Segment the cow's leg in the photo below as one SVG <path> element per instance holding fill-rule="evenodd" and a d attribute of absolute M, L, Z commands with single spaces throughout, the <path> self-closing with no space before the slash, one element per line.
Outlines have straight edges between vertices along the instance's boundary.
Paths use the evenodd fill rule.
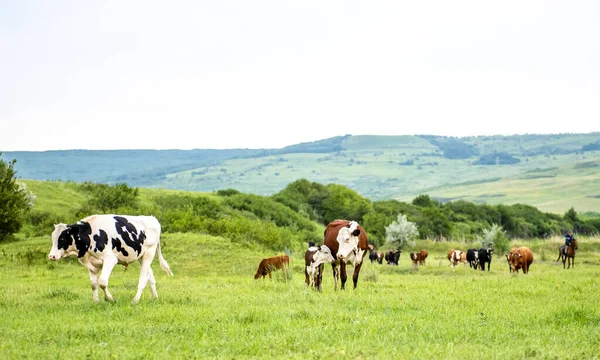
<path fill-rule="evenodd" d="M 341 290 L 345 290 L 345 284 L 347 280 L 346 264 L 345 261 L 341 261 L 340 264 L 340 272 L 341 286 Z"/>
<path fill-rule="evenodd" d="M 332 263 L 333 276 L 334 280 L 334 290 L 337 291 L 338 281 L 339 275 L 339 271 L 337 268 L 335 263 Z"/>
<path fill-rule="evenodd" d="M 156 281 L 152 270 L 150 266 L 148 273 L 149 280 L 152 296 L 155 299 L 159 298 L 158 297 L 158 295 L 156 287 Z"/>
<path fill-rule="evenodd" d="M 357 264 L 354 269 L 353 277 L 353 281 L 354 289 L 356 289 L 359 275 L 362 264 L 362 262 L 358 264 Z"/>
<path fill-rule="evenodd" d="M 106 301 L 114 302 L 115 300 L 111 293 L 109 292 L 108 287 L 108 281 L 112 271 L 118 262 L 118 259 L 114 256 L 105 256 L 103 263 L 101 274 L 99 280 L 99 284 L 100 288 L 104 291 L 104 297 Z"/>
<path fill-rule="evenodd" d="M 98 269 L 93 270 L 89 268 L 88 269 L 88 270 L 90 278 L 91 286 L 93 293 L 93 300 L 96 304 L 97 303 L 99 302 L 98 291 Z"/>
<path fill-rule="evenodd" d="M 137 304 L 141 297 L 142 293 L 146 286 L 149 280 L 149 276 L 150 266 L 155 254 L 156 248 L 154 251 L 150 251 L 145 253 L 140 260 L 141 265 L 140 268 L 140 276 L 138 286 L 138 290 L 135 296 L 132 300 L 132 304 Z"/>

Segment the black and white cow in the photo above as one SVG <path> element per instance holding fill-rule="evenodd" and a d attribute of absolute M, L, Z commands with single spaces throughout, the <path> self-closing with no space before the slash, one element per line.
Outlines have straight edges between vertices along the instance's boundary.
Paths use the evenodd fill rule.
<path fill-rule="evenodd" d="M 466 260 L 469 262 L 469 266 L 475 270 L 477 270 L 479 263 L 479 253 L 477 249 L 471 248 L 473 249 L 468 249 L 466 256 Z"/>
<path fill-rule="evenodd" d="M 100 215 L 92 215 L 73 224 L 62 224 L 54 225 L 54 230 L 52 234 L 52 247 L 48 257 L 51 261 L 57 261 L 66 256 L 77 255 L 79 262 L 88 269 L 93 293 L 93 301 L 98 303 L 98 285 L 104 292 L 105 301 L 115 301 L 108 289 L 108 281 L 114 267 L 118 264 L 127 265 L 137 260 L 141 262 L 141 267 L 137 293 L 131 303 L 138 303 L 143 291 L 149 281 L 153 298 L 157 298 L 156 282 L 150 265 L 157 252 L 161 268 L 170 275 L 174 275 L 162 255 L 160 245 L 161 225 L 154 216 Z"/>
<path fill-rule="evenodd" d="M 385 261 L 386 259 L 388 265 L 394 265 L 398 266 L 401 253 L 401 250 L 389 250 L 385 255 Z"/>
<path fill-rule="evenodd" d="M 490 271 L 490 265 L 491 265 L 493 249 L 491 248 L 483 248 L 479 249 L 478 254 L 480 269 L 485 272 L 485 265 L 487 262 L 488 266 L 488 271 Z"/>

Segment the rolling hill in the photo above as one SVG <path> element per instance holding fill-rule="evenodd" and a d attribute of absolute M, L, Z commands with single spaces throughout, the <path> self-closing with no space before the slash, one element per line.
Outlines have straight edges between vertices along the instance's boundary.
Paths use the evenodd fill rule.
<path fill-rule="evenodd" d="M 597 211 L 600 207 L 600 133 L 581 134 L 488 136 L 453 138 L 428 135 L 420 136 L 342 136 L 275 149 L 184 150 L 132 150 L 92 151 L 82 150 L 39 152 L 5 152 L 3 159 L 16 159 L 19 176 L 26 179 L 88 181 L 109 183 L 124 182 L 134 186 L 200 191 L 211 191 L 228 188 L 264 195 L 276 193 L 290 183 L 300 178 L 325 184 L 334 183 L 342 184 L 373 200 L 390 199 L 409 200 L 419 194 L 426 193 L 443 201 L 461 198 L 482 203 L 511 203 L 520 202 L 536 206 L 542 210 L 560 213 L 573 206 L 580 212 Z"/>

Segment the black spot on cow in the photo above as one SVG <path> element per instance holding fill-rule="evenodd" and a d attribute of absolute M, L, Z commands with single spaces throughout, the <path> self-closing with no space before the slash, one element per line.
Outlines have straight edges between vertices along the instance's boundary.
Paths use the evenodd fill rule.
<path fill-rule="evenodd" d="M 127 220 L 125 217 L 115 216 L 115 226 L 116 230 L 119 234 L 127 246 L 128 246 L 136 251 L 138 255 L 141 253 L 143 243 L 146 237 L 142 230 L 138 236 L 136 227 Z"/>
<path fill-rule="evenodd" d="M 58 249 L 61 249 L 66 251 L 73 243 L 73 239 L 69 232 L 69 227 L 68 229 L 63 231 L 59 236 L 57 245 Z"/>
<path fill-rule="evenodd" d="M 123 256 L 127 257 L 129 254 L 124 247 L 121 246 L 121 242 L 120 240 L 116 238 L 113 238 L 111 239 L 112 243 L 112 248 L 115 249 L 123 254 Z"/>
<path fill-rule="evenodd" d="M 108 242 L 108 238 L 107 234 L 104 230 L 100 229 L 98 234 L 93 236 L 94 241 L 95 243 L 95 247 L 94 251 L 103 252 Z"/>
<path fill-rule="evenodd" d="M 91 226 L 86 222 L 79 222 L 73 225 L 69 225 L 68 230 L 69 235 L 71 235 L 74 240 L 76 248 L 78 251 L 78 258 L 82 257 L 86 254 L 90 247 L 91 241 Z"/>

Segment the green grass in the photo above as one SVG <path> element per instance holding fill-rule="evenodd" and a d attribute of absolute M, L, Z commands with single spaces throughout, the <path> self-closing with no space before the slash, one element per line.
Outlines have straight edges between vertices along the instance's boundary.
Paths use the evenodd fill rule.
<path fill-rule="evenodd" d="M 571 359 L 594 358 L 600 354 L 600 319 L 598 267 L 600 263 L 600 240 L 582 238 L 575 270 L 565 270 L 555 260 L 560 239 L 530 242 L 536 258 L 528 275 L 511 275 L 501 254 L 495 254 L 491 272 L 474 271 L 462 265 L 454 271 L 447 266 L 446 253 L 450 248 L 468 249 L 468 244 L 419 242 L 416 247 L 430 250 L 427 266 L 414 271 L 407 259 L 408 249 L 402 255 L 399 267 L 364 263 L 358 289 L 334 292 L 330 268 L 326 268 L 323 293 L 308 292 L 304 286 L 302 253 L 294 254 L 291 259 L 292 280 L 285 282 L 278 275 L 272 280 L 254 280 L 253 275 L 261 258 L 277 254 L 258 247 L 241 246 L 219 237 L 177 233 L 163 235 L 163 253 L 176 276 L 170 278 L 161 272 L 157 260 L 153 265 L 158 283 L 159 300 L 153 301 L 147 288 L 139 306 L 129 305 L 136 291 L 139 266 L 133 265 L 126 271 L 117 266 L 111 277 L 110 288 L 118 302 L 92 304 L 87 270 L 73 259 L 54 263 L 44 260 L 49 248 L 49 235 L 0 245 L 0 358 L 118 358 L 122 359 L 207 358 L 448 358 L 464 359 L 466 354 L 479 358 L 550 358 Z"/>

